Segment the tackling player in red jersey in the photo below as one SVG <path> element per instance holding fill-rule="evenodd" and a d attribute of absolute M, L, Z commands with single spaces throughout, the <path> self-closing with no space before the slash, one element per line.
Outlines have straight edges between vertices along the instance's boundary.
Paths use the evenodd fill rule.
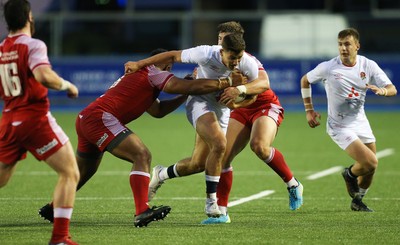
<path fill-rule="evenodd" d="M 178 96 L 171 100 L 161 101 L 157 99 L 161 91 L 174 94 L 204 94 L 223 89 L 229 86 L 241 84 L 246 78 L 239 73 L 231 74 L 232 78 L 186 80 L 174 76 L 170 71 L 172 63 L 160 63 L 145 67 L 133 73 L 126 74 L 118 80 L 102 95 L 80 112 L 76 120 L 76 129 L 78 136 L 77 158 L 81 176 L 78 186 L 79 190 L 96 172 L 102 159 L 103 153 L 107 151 L 118 158 L 128 161 L 133 164 L 130 174 L 130 184 L 135 204 L 135 212 L 134 225 L 138 227 L 146 226 L 153 221 L 163 219 L 171 210 L 170 206 L 148 207 L 148 189 L 150 178 L 151 152 L 136 134 L 126 127 L 126 124 L 136 119 L 146 112 L 155 117 L 161 118 L 177 108 L 187 99 L 186 95 Z M 41 209 L 42 216 L 49 220 L 52 220 L 51 204 L 48 204 Z M 167 50 L 154 50 L 153 55 Z"/>

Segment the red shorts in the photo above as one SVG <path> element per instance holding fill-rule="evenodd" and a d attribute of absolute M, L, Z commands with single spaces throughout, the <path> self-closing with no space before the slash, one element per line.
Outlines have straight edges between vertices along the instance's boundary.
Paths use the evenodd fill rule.
<path fill-rule="evenodd" d="M 253 124 L 255 120 L 262 116 L 267 116 L 273 119 L 276 123 L 278 127 L 279 127 L 284 118 L 284 109 L 280 106 L 275 104 L 269 103 L 265 103 L 258 107 L 249 109 L 250 108 L 240 108 L 232 110 L 230 117 L 238 121 L 247 127 L 251 129 Z"/>
<path fill-rule="evenodd" d="M 128 129 L 115 117 L 112 114 L 100 109 L 92 109 L 88 110 L 83 110 L 78 116 L 76 120 L 76 130 L 78 137 L 78 144 L 77 151 L 80 153 L 86 153 L 90 154 L 95 153 L 95 154 L 104 152 L 109 144 L 121 133 L 129 134 L 130 130 Z"/>
<path fill-rule="evenodd" d="M 14 121 L 11 116 L 3 115 L 0 125 L 0 162 L 7 164 L 11 164 L 23 159 L 26 158 L 26 152 L 29 151 L 39 160 L 44 160 L 59 150 L 63 145 L 67 143 L 69 139 L 62 129 L 57 123 L 54 117 L 53 117 L 49 111 L 46 115 L 38 117 L 39 116 L 33 116 L 28 120 Z"/>

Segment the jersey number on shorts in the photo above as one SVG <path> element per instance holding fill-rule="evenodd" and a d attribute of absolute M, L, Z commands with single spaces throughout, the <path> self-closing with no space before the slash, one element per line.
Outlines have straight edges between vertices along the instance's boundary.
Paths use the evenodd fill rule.
<path fill-rule="evenodd" d="M 1 83 L 4 91 L 4 95 L 7 96 L 18 96 L 22 93 L 20 80 L 17 74 L 18 74 L 17 64 L 13 62 L 14 63 L 4 64 L 0 64 L 0 73 Z"/>

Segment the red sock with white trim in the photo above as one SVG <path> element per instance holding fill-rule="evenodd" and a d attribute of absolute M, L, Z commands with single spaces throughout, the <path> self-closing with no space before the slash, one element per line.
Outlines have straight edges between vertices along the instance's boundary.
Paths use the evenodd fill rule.
<path fill-rule="evenodd" d="M 130 174 L 130 184 L 134 199 L 136 211 L 135 210 L 135 215 L 139 215 L 145 211 L 149 208 L 148 201 L 148 189 L 150 181 L 150 174 L 145 172 L 137 171 L 132 171 Z"/>
<path fill-rule="evenodd" d="M 229 195 L 232 187 L 233 177 L 233 169 L 231 166 L 230 168 L 222 170 L 219 182 L 217 188 L 217 200 L 218 206 L 228 207 Z"/>
<path fill-rule="evenodd" d="M 292 179 L 293 175 L 290 169 L 286 163 L 282 154 L 280 151 L 274 148 L 271 148 L 271 153 L 269 158 L 263 161 L 266 163 L 282 178 L 284 182 L 287 182 Z"/>
<path fill-rule="evenodd" d="M 72 214 L 73 208 L 54 208 L 54 221 L 52 234 L 51 241 L 52 243 L 56 243 L 61 242 L 70 236 L 69 233 L 69 227 L 70 221 Z"/>

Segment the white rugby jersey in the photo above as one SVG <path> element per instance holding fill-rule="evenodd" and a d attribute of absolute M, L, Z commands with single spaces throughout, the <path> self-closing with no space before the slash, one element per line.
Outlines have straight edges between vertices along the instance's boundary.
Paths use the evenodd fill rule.
<path fill-rule="evenodd" d="M 343 65 L 339 56 L 328 61 L 322 62 L 315 68 L 307 73 L 307 78 L 310 83 L 324 82 L 324 84 L 328 101 L 328 117 L 336 123 L 350 125 L 357 122 L 357 120 L 366 119 L 364 108 L 365 99 L 367 90 L 366 84 L 376 85 L 378 87 L 384 87 L 389 84 L 393 84 L 377 63 L 361 55 L 357 55 L 356 64 L 351 67 Z"/>
<path fill-rule="evenodd" d="M 227 68 L 222 62 L 222 59 L 220 53 L 222 46 L 218 45 L 208 46 L 210 45 L 203 45 L 191 48 L 182 50 L 181 57 L 181 61 L 184 63 L 198 64 L 197 73 L 197 78 L 217 79 L 220 77 L 226 77 L 230 75 L 232 71 Z M 236 68 L 244 74 L 248 78 L 248 82 L 255 80 L 258 76 L 258 66 L 254 58 L 245 52 L 237 67 Z M 215 102 L 215 97 L 218 92 L 214 92 L 206 95 L 200 95 L 196 97 L 202 97 L 206 99 L 213 99 Z"/>

